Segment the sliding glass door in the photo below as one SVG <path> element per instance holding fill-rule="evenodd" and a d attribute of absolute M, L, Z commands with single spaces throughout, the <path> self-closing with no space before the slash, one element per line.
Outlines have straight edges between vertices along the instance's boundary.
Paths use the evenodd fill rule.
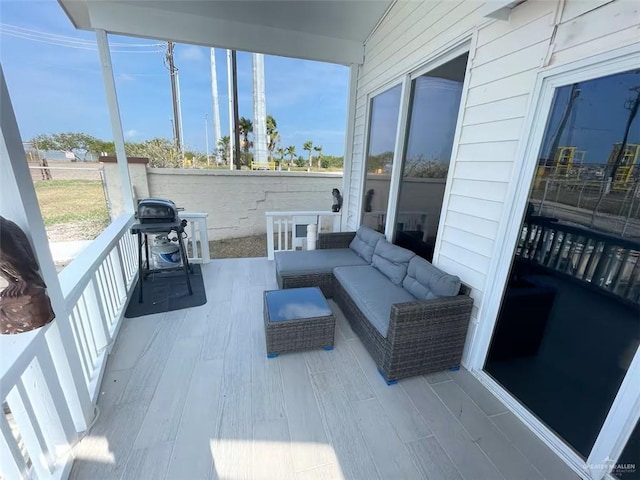
<path fill-rule="evenodd" d="M 466 68 L 468 54 L 464 54 L 412 80 L 408 122 L 401 180 L 399 190 L 395 223 L 395 243 L 431 261 L 436 237 L 456 127 Z"/>
<path fill-rule="evenodd" d="M 640 71 L 634 70 L 557 88 L 545 132 L 505 291 L 484 368 L 500 384 L 585 459 L 589 456 L 640 343 L 640 114 Z M 637 458 L 637 451 L 625 450 L 621 458 Z M 629 445 L 637 445 L 637 428 Z"/>
<path fill-rule="evenodd" d="M 384 233 L 391 183 L 391 174 L 393 166 L 402 90 L 401 85 L 397 85 L 373 97 L 370 102 L 369 128 L 363 203 L 362 224 Z"/>

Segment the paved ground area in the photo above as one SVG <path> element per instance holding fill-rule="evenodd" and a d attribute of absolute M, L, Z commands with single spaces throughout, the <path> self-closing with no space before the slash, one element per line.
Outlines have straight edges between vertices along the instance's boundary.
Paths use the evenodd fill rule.
<path fill-rule="evenodd" d="M 335 349 L 281 355 L 273 360 L 266 357 L 262 310 L 264 290 L 276 288 L 273 263 L 264 258 L 215 260 L 202 269 L 209 302 L 201 307 L 125 320 L 107 365 L 99 397 L 100 418 L 76 450 L 73 479 L 278 479 L 393 479 L 470 480 L 531 479 L 568 480 L 578 478 L 467 371 L 445 372 L 403 380 L 388 387 L 376 371 L 375 364 L 335 304 L 331 303 L 338 320 Z"/>

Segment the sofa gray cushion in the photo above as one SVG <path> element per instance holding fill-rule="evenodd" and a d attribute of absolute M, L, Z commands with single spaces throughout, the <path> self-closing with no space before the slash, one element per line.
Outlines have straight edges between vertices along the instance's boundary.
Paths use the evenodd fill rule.
<path fill-rule="evenodd" d="M 355 237 L 348 246 L 353 250 L 369 264 L 371 263 L 374 250 L 379 240 L 384 238 L 383 234 L 365 226 L 361 226 L 357 231 Z"/>
<path fill-rule="evenodd" d="M 366 265 L 367 263 L 351 249 L 347 248 L 341 249 L 323 249 L 308 251 L 284 251 L 275 253 L 275 260 L 277 271 L 281 276 L 319 273 L 330 273 L 336 266 L 355 265 Z"/>
<path fill-rule="evenodd" d="M 383 337 L 387 335 L 389 326 L 391 306 L 392 304 L 416 301 L 416 298 L 404 289 L 391 283 L 389 279 L 372 266 L 366 265 L 364 266 L 336 267 L 333 272 L 336 279 L 342 286 L 358 308 Z"/>
<path fill-rule="evenodd" d="M 372 260 L 372 266 L 377 269 L 396 285 L 401 285 L 406 275 L 409 262 L 415 255 L 413 252 L 393 244 L 384 239 L 380 239 L 375 248 Z"/>
<path fill-rule="evenodd" d="M 450 296 L 456 296 L 459 292 L 461 284 L 460 279 L 456 276 L 447 274 L 420 257 L 415 256 L 409 263 L 407 274 L 403 282 L 404 288 L 417 298 L 423 300 L 428 300 Z"/>

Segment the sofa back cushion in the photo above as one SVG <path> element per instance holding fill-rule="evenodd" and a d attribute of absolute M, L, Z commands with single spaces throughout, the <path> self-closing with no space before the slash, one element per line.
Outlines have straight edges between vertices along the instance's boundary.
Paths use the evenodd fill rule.
<path fill-rule="evenodd" d="M 396 285 L 401 286 L 405 278 L 410 260 L 416 255 L 413 252 L 390 243 L 385 239 L 380 239 L 375 248 L 372 259 L 372 266 L 382 273 L 392 282 Z"/>
<path fill-rule="evenodd" d="M 403 282 L 403 287 L 415 297 L 422 300 L 429 300 L 444 297 L 458 295 L 460 289 L 461 283 L 460 279 L 456 276 L 447 274 L 420 257 L 414 256 L 409 263 L 406 276 Z"/>
<path fill-rule="evenodd" d="M 371 264 L 374 250 L 379 240 L 384 238 L 383 234 L 365 226 L 361 226 L 357 231 L 355 237 L 348 246 L 353 250 L 368 263 Z"/>

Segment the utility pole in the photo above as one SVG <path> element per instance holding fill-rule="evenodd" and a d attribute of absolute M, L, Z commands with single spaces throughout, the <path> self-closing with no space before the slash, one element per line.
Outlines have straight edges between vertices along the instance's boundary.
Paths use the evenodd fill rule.
<path fill-rule="evenodd" d="M 174 63 L 174 48 L 175 44 L 172 42 L 167 42 L 166 64 L 169 70 L 170 75 L 172 98 L 173 114 L 174 140 L 175 146 L 178 152 L 181 152 L 182 148 L 181 127 L 181 123 L 179 119 L 179 108 L 178 104 L 177 81 L 176 79 L 177 75 L 177 69 Z"/>
<path fill-rule="evenodd" d="M 184 163 L 184 154 L 183 156 L 184 145 L 183 124 L 182 120 L 181 99 L 180 91 L 179 74 L 176 68 L 175 80 L 176 84 L 176 101 L 178 116 L 178 123 L 179 137 L 181 140 L 180 145 L 178 151 L 182 158 Z"/>
<path fill-rule="evenodd" d="M 233 86 L 233 102 L 234 110 L 233 108 L 234 120 L 234 143 L 236 167 L 237 171 L 241 169 L 240 144 L 240 135 L 238 126 L 239 124 L 238 96 L 237 73 L 237 66 L 236 51 L 232 49 L 231 55 Z"/>
<path fill-rule="evenodd" d="M 215 55 L 215 48 L 210 48 L 211 68 L 212 95 L 213 101 L 213 116 L 214 138 L 213 137 L 214 145 L 214 152 L 216 152 L 216 163 L 220 164 L 220 154 L 218 150 L 218 144 L 221 138 L 220 114 L 219 107 L 219 100 L 217 78 Z"/>
<path fill-rule="evenodd" d="M 231 50 L 227 50 L 227 85 L 229 106 L 228 110 L 229 124 L 229 150 L 228 154 L 230 170 L 233 170 L 235 161 L 234 154 L 235 150 L 234 146 L 235 140 L 234 115 L 235 107 L 234 109 L 233 90 L 232 55 Z"/>
<path fill-rule="evenodd" d="M 209 160 L 209 152 L 208 133 L 208 114 L 205 113 L 205 138 L 206 152 L 206 156 L 207 166 L 209 166 L 210 165 Z"/>
<path fill-rule="evenodd" d="M 253 63 L 253 111 L 254 115 L 253 122 L 254 148 L 254 164 L 264 165 L 268 165 L 267 135 L 266 130 L 266 109 L 265 88 L 264 65 L 264 54 L 254 53 L 252 57 Z"/>

